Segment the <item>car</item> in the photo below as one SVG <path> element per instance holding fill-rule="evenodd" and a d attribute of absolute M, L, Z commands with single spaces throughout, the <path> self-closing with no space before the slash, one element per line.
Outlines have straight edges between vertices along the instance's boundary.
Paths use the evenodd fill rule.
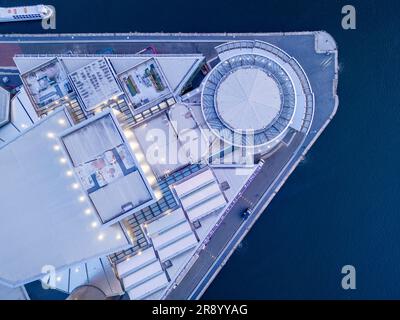
<path fill-rule="evenodd" d="M 242 212 L 241 217 L 242 215 L 243 220 L 245 220 L 249 217 L 252 212 L 253 211 L 249 208 L 247 209 L 246 210 Z"/>

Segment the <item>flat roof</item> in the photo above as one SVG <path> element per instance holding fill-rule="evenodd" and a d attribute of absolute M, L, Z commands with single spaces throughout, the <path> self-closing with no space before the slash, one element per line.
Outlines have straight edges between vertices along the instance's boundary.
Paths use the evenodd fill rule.
<path fill-rule="evenodd" d="M 88 197 L 94 205 L 102 223 L 107 224 L 114 223 L 135 212 L 155 202 L 154 194 L 127 143 L 115 117 L 111 111 L 107 110 L 77 125 L 61 134 L 61 140 L 75 171 Z"/>
<path fill-rule="evenodd" d="M 164 261 L 169 260 L 193 248 L 197 245 L 198 241 L 192 228 L 182 209 L 178 207 L 178 209 L 167 214 L 157 220 L 148 224 L 147 227 L 148 235 L 151 240 L 153 247 L 157 251 L 159 259 L 164 262 Z"/>
<path fill-rule="evenodd" d="M 18 69 L 21 75 L 37 67 L 50 61 L 54 59 L 55 57 L 44 56 L 46 57 L 41 56 L 33 57 L 31 56 L 18 55 L 13 58 L 14 62 Z"/>
<path fill-rule="evenodd" d="M 24 287 L 11 288 L 7 286 L 1 285 L 0 286 L 0 300 L 27 300 L 28 298 L 25 290 Z"/>
<path fill-rule="evenodd" d="M 72 168 L 63 150 L 59 146 L 58 135 L 72 125 L 64 108 L 52 113 L 0 148 L 0 191 L 1 195 L 0 208 L 0 260 L 2 264 L 0 271 L 0 282 L 12 286 L 20 285 L 43 277 L 42 268 L 48 264 L 56 269 L 61 269 L 70 265 L 127 248 L 129 244 L 119 224 L 104 228 L 100 227 L 92 205 L 85 197 L 77 179 L 71 172 Z"/>
<path fill-rule="evenodd" d="M 22 87 L 20 91 L 13 97 L 11 101 L 10 112 L 10 121 L 18 128 L 22 131 L 23 130 L 31 126 L 35 122 L 39 121 L 39 118 L 27 94 L 25 89 Z"/>
<path fill-rule="evenodd" d="M 104 58 L 101 58 L 86 65 L 69 74 L 71 80 L 74 85 L 76 90 L 84 104 L 86 110 L 90 111 L 111 98 L 116 95 L 119 95 L 122 91 L 112 73 L 111 69 Z"/>
<path fill-rule="evenodd" d="M 193 222 L 202 218 L 223 208 L 227 202 L 221 190 L 218 182 L 210 168 L 184 181 L 174 185 L 174 189 L 190 221 Z"/>
<path fill-rule="evenodd" d="M 158 177 L 162 177 L 169 173 L 178 169 L 190 163 L 190 158 L 181 150 L 179 157 L 176 155 L 180 147 L 181 149 L 181 143 L 178 138 L 174 133 L 174 129 L 165 112 L 160 112 L 159 114 L 136 127 L 132 130 L 144 154 L 146 154 L 146 158 L 154 174 Z"/>
<path fill-rule="evenodd" d="M 13 139 L 20 134 L 20 132 L 25 130 L 29 127 L 32 126 L 33 122 L 39 120 L 33 106 L 30 101 L 26 93 L 25 89 L 22 88 L 11 100 L 9 108 L 9 117 L 2 127 L 0 124 L 0 146 L 7 144 L 7 142 Z"/>
<path fill-rule="evenodd" d="M 158 57 L 157 59 L 170 86 L 173 91 L 177 90 L 180 86 L 184 84 L 185 80 L 188 80 L 193 73 L 200 65 L 204 59 L 204 55 L 188 55 L 186 56 L 170 56 Z"/>
<path fill-rule="evenodd" d="M 24 85 L 34 105 L 37 110 L 45 110 L 50 105 L 51 105 L 60 99 L 69 95 L 73 92 L 72 87 L 68 79 L 67 73 L 58 57 L 49 60 L 29 71 L 21 75 Z"/>
<path fill-rule="evenodd" d="M 167 97 L 172 94 L 166 80 L 165 79 L 162 71 L 155 58 L 150 58 L 119 74 L 118 77 L 127 97 L 132 103 L 135 109 L 150 103 L 154 104 L 154 102 Z"/>

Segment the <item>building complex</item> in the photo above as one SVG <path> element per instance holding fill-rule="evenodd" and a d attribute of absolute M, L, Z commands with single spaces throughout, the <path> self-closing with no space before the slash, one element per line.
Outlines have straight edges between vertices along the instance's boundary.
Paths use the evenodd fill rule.
<path fill-rule="evenodd" d="M 199 297 L 295 166 L 336 111 L 337 51 L 333 39 L 324 32 L 292 35 L 292 37 L 312 37 L 314 45 L 310 49 L 320 60 L 315 68 L 328 73 L 317 93 L 307 71 L 295 55 L 257 35 L 236 38 L 220 36 L 205 48 L 189 52 L 169 52 L 166 43 L 174 37 L 166 35 L 158 45 L 162 52 L 84 53 L 58 52 L 42 54 L 23 52 L 12 57 L 22 82 L 13 95 L 0 87 L 0 190 L 3 198 L 0 204 L 0 234 L 1 244 L 0 282 L 3 287 L 19 289 L 39 279 L 52 290 L 71 293 L 87 285 L 98 287 L 106 297 L 124 296 L 133 299 L 186 299 Z M 319 115 L 317 99 L 332 103 Z M 197 35 L 193 43 L 204 41 L 206 36 Z M 157 47 L 157 36 L 147 41 Z"/>

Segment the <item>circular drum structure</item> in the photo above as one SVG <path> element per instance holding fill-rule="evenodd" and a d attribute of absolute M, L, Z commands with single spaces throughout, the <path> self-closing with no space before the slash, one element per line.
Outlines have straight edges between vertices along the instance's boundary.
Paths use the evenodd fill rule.
<path fill-rule="evenodd" d="M 244 49 L 238 44 L 239 49 L 235 48 L 235 43 L 224 44 L 232 49 L 225 50 L 230 54 L 220 54 L 221 62 L 214 67 L 204 81 L 201 98 L 201 105 L 204 118 L 209 128 L 223 141 L 236 146 L 249 147 L 271 146 L 285 136 L 292 124 L 296 130 L 301 131 L 307 111 L 307 102 L 305 90 L 309 83 L 301 68 L 295 60 L 279 49 L 263 42 L 263 46 L 272 49 L 268 51 L 261 48 L 249 48 Z M 255 41 L 252 46 L 257 46 Z M 311 106 L 311 114 L 314 106 Z"/>
<path fill-rule="evenodd" d="M 248 130 L 262 131 L 279 115 L 282 103 L 280 85 L 274 78 L 263 70 L 258 68 L 240 68 L 228 74 L 220 83 L 216 93 L 216 111 L 222 121 L 233 130 L 237 130 L 241 131 Z"/>

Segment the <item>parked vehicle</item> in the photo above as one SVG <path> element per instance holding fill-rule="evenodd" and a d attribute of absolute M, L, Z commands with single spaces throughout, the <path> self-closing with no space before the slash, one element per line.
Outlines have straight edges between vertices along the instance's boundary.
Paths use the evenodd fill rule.
<path fill-rule="evenodd" d="M 249 207 L 247 210 L 243 211 L 241 215 L 243 219 L 243 220 L 247 220 L 247 219 L 252 213 L 252 211 Z"/>

